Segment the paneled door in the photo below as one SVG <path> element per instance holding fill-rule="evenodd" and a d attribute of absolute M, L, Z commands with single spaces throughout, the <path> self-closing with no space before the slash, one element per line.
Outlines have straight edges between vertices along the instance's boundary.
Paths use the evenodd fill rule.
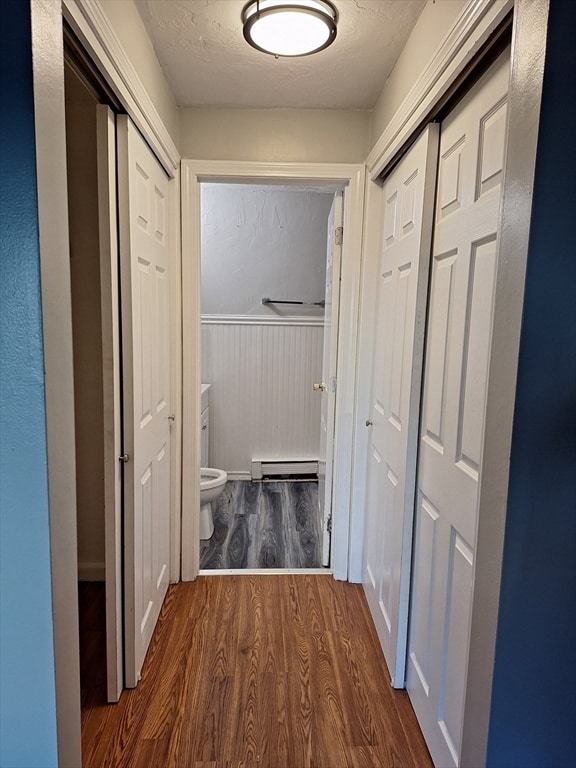
<path fill-rule="evenodd" d="M 374 331 L 371 408 L 367 426 L 370 430 L 367 487 L 367 520 L 364 588 L 394 686 L 404 687 L 413 510 L 424 332 L 438 143 L 438 125 L 430 125 L 385 181 L 383 191 L 383 227 Z"/>
<path fill-rule="evenodd" d="M 322 565 L 326 566 L 330 565 L 332 485 L 332 475 L 334 444 L 336 381 L 339 309 L 340 291 L 340 275 L 342 239 L 343 193 L 338 191 L 334 197 L 329 216 L 327 228 L 327 250 L 323 349 L 322 382 L 320 388 L 322 398 L 321 405 L 320 443 L 318 469 L 319 486 L 318 499 L 322 529 Z"/>
<path fill-rule="evenodd" d="M 127 116 L 119 116 L 117 126 L 118 148 L 118 182 L 121 282 L 124 416 L 124 495 L 125 643 L 125 680 L 127 687 L 135 687 L 168 585 L 169 571 L 170 476 L 169 446 L 171 418 L 170 409 L 169 246 L 168 237 L 170 196 L 172 192 L 168 178 L 155 157 Z"/>
<path fill-rule="evenodd" d="M 437 193 L 417 478 L 414 555 L 407 682 L 408 693 L 435 764 L 446 768 L 460 764 L 461 736 L 466 687 L 472 592 L 474 579 L 478 491 L 485 420 L 485 403 L 495 284 L 499 204 L 505 148 L 509 62 L 505 52 L 441 125 Z"/>

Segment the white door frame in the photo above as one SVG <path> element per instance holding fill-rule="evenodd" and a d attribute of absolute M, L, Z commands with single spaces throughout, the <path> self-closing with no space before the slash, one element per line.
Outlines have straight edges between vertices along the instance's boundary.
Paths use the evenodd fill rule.
<path fill-rule="evenodd" d="M 342 254 L 339 338 L 339 368 L 337 380 L 334 464 L 332 568 L 335 579 L 348 580 L 350 555 L 354 547 L 361 547 L 361 541 L 351 542 L 349 534 L 351 518 L 351 490 L 354 456 L 353 432 L 356 379 L 356 351 L 358 322 L 365 170 L 363 165 L 349 164 L 322 164 L 266 163 L 182 160 L 182 260 L 183 350 L 183 442 L 182 507 L 182 580 L 193 580 L 199 573 L 199 507 L 201 350 L 200 345 L 200 183 L 208 181 L 231 183 L 322 185 L 332 188 L 336 185 L 344 185 L 344 237 Z"/>

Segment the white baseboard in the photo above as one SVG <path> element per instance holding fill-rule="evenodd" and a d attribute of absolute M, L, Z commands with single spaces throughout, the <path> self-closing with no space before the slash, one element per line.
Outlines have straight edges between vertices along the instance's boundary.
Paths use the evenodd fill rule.
<path fill-rule="evenodd" d="M 78 581 L 105 581 L 105 563 L 82 563 L 78 562 Z"/>
<path fill-rule="evenodd" d="M 250 481 L 252 480 L 252 476 L 250 472 L 240 471 L 228 471 L 227 473 L 228 479 L 232 481 L 239 480 L 245 480 Z"/>

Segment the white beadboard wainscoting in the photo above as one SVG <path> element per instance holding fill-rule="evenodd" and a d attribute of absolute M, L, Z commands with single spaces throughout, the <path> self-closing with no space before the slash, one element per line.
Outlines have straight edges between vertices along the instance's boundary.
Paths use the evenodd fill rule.
<path fill-rule="evenodd" d="M 313 383 L 321 381 L 322 365 L 323 318 L 309 317 L 274 318 L 250 316 L 223 316 L 205 315 L 202 319 L 202 381 L 210 384 L 210 465 L 225 470 L 236 478 L 250 479 L 252 459 L 318 459 L 321 393 L 313 391 Z"/>

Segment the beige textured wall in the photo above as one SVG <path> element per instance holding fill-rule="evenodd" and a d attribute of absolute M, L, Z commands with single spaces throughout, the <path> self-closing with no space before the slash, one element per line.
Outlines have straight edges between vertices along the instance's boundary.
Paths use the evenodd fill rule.
<path fill-rule="evenodd" d="M 195 108 L 181 108 L 180 133 L 180 149 L 182 157 L 188 159 L 285 162 L 363 163 L 369 149 L 370 111 L 323 110 L 319 109 L 245 109 L 202 107 Z"/>
<path fill-rule="evenodd" d="M 96 142 L 96 102 L 67 69 L 66 74 L 66 127 L 70 254 L 73 332 L 77 508 L 78 564 L 104 564 L 104 495 L 102 354 L 97 179 Z"/>
<path fill-rule="evenodd" d="M 429 0 L 418 20 L 395 66 L 387 80 L 375 105 L 372 115 L 370 137 L 370 149 L 373 147 L 400 106 L 415 82 L 425 68 L 458 16 L 467 4 L 469 0 Z"/>
<path fill-rule="evenodd" d="M 179 110 L 157 59 L 151 42 L 133 0 L 100 0 L 100 4 L 112 27 L 144 85 L 171 137 L 175 144 L 179 148 L 179 118 L 178 114 Z"/>
<path fill-rule="evenodd" d="M 395 66 L 385 84 L 372 112 L 367 110 L 238 109 L 205 107 L 178 107 L 157 60 L 152 45 L 133 0 L 100 0 L 103 9 L 183 157 L 193 159 L 238 160 L 281 162 L 362 162 L 376 142 L 468 0 L 429 0 Z"/>

